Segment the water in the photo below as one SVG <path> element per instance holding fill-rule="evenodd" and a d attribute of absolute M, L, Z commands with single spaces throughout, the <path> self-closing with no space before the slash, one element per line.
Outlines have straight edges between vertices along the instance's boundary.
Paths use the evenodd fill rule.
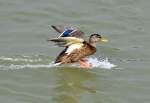
<path fill-rule="evenodd" d="M 150 1 L 146 0 L 72 0 L 64 0 L 60 1 L 52 0 L 12 0 L 0 0 L 0 103 L 150 103 L 150 89 L 150 77 L 149 75 L 150 71 L 149 67 L 150 59 L 150 46 L 149 48 L 150 40 L 150 16 L 149 11 Z M 57 33 L 48 26 L 52 24 L 60 24 L 79 27 L 85 32 L 87 37 L 89 37 L 91 33 L 100 33 L 109 39 L 109 42 L 105 44 L 98 44 L 97 48 L 97 52 L 93 57 L 89 57 L 92 63 L 96 63 L 94 69 L 87 70 L 75 65 L 55 66 L 52 63 L 56 56 L 62 49 L 54 46 L 50 43 L 46 41 L 49 37 L 55 37 Z M 104 57 L 104 60 L 98 60 L 98 56 Z"/>
<path fill-rule="evenodd" d="M 60 67 L 66 66 L 67 67 L 75 67 L 82 68 L 79 64 L 79 63 L 68 64 L 64 65 L 57 65 L 53 62 L 55 61 L 50 61 L 50 59 L 46 57 L 44 57 L 44 55 L 42 56 L 23 56 L 7 57 L 3 57 L 5 56 L 0 57 L 0 61 L 2 64 L 0 66 L 0 70 L 13 70 L 18 69 L 31 68 L 29 69 L 38 68 L 45 68 Z M 100 59 L 95 57 L 96 58 L 94 58 L 88 57 L 90 58 L 86 58 L 88 62 L 92 64 L 92 67 L 90 68 L 86 68 L 88 69 L 92 69 L 97 67 L 98 68 L 108 69 L 112 69 L 117 66 L 113 64 L 111 64 L 108 60 L 108 58 L 103 58 L 101 61 Z"/>

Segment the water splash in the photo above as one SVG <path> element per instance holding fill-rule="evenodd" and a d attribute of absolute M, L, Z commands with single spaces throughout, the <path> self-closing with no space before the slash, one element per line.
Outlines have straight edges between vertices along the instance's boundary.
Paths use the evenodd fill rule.
<path fill-rule="evenodd" d="M 100 58 L 96 58 L 92 57 L 94 58 L 88 58 L 88 62 L 92 64 L 94 68 L 95 67 L 98 68 L 111 69 L 117 66 L 118 65 L 113 64 L 109 62 L 108 58 L 104 58 L 98 57 Z"/>
<path fill-rule="evenodd" d="M 116 65 L 111 63 L 107 57 L 106 58 L 102 57 L 97 57 L 99 58 L 95 57 L 88 57 L 90 58 L 85 58 L 88 62 L 89 63 L 93 64 L 91 65 L 93 66 L 89 69 L 97 68 L 106 69 L 115 69 L 113 68 L 117 69 L 119 68 L 114 68 L 118 66 Z M 82 67 L 78 64 L 80 63 L 77 63 L 69 65 L 70 66 L 77 67 L 81 68 Z"/>

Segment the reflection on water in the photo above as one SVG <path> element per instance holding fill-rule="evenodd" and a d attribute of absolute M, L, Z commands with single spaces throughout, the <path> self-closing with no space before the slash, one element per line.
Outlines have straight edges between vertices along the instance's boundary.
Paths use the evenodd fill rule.
<path fill-rule="evenodd" d="M 57 85 L 54 89 L 53 89 L 55 93 L 54 98 L 53 96 L 53 100 L 58 102 L 59 103 L 78 103 L 80 99 L 80 95 L 83 93 L 89 92 L 91 93 L 95 93 L 96 91 L 97 90 L 93 87 L 91 87 L 87 85 L 85 85 L 85 82 L 87 82 L 95 79 L 96 78 L 96 74 L 92 73 L 88 71 L 83 70 L 75 68 L 62 68 L 64 69 L 59 69 L 57 72 L 57 76 L 58 78 L 56 86 Z"/>

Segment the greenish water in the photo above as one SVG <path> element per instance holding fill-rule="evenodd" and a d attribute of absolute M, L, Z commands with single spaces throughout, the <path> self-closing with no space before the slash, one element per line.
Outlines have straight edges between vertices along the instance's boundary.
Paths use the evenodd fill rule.
<path fill-rule="evenodd" d="M 150 0 L 0 0 L 0 103 L 150 103 L 150 70 L 149 66 L 150 60 L 150 15 L 149 11 L 150 4 Z M 98 50 L 94 57 L 99 56 L 107 57 L 110 63 L 118 66 L 110 69 L 99 67 L 87 70 L 77 67 L 57 67 L 51 66 L 52 61 L 54 60 L 56 56 L 62 49 L 54 46 L 46 41 L 50 37 L 56 37 L 56 32 L 48 27 L 52 24 L 60 24 L 80 27 L 85 32 L 87 37 L 92 33 L 101 33 L 110 40 L 107 44 L 99 44 L 97 48 Z"/>

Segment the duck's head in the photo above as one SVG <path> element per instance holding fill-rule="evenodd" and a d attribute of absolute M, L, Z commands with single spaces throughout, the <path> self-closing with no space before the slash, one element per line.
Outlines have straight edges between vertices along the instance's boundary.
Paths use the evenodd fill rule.
<path fill-rule="evenodd" d="M 108 42 L 108 40 L 100 35 L 101 34 L 92 34 L 89 39 L 89 43 L 94 46 L 96 46 L 96 43 L 99 42 Z"/>

